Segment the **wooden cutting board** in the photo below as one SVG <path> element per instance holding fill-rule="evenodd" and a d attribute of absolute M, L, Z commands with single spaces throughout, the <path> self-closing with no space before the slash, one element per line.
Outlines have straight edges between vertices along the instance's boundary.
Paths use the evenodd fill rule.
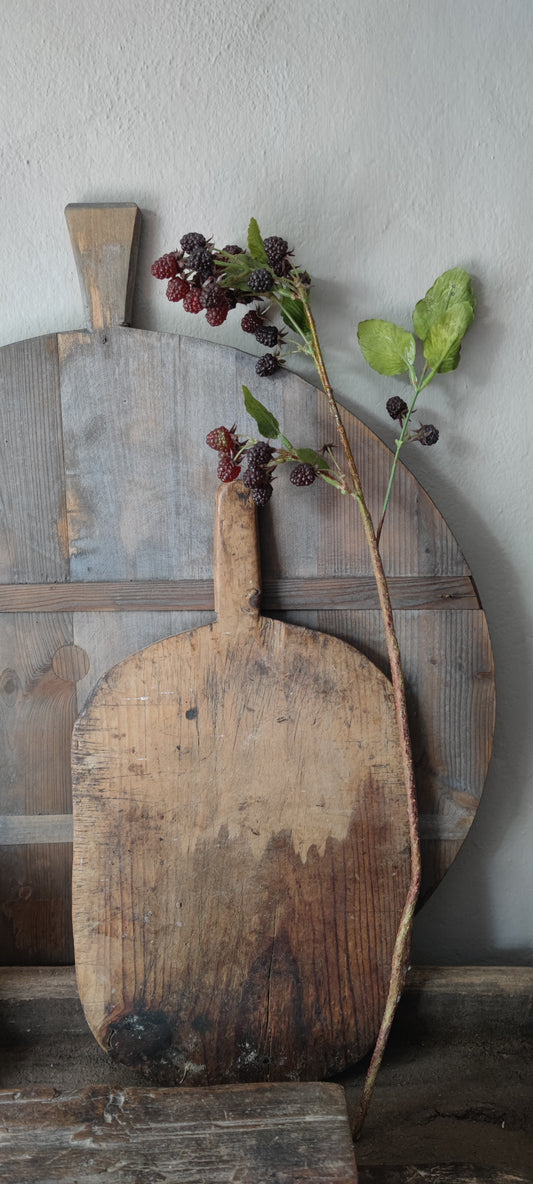
<path fill-rule="evenodd" d="M 131 309 L 141 212 L 131 205 L 69 207 L 68 216 L 85 298 L 87 326 L 7 345 L 0 349 L 0 448 L 2 468 L 0 535 L 0 960 L 4 963 L 44 965 L 72 962 L 70 745 L 73 723 L 102 673 L 138 649 L 213 620 L 212 524 L 216 458 L 203 443 L 210 428 L 237 420 L 242 431 L 254 430 L 242 407 L 242 382 L 268 404 L 296 445 L 320 446 L 332 438 L 331 420 L 319 391 L 287 368 L 258 386 L 253 355 L 219 344 L 215 332 L 177 309 L 175 326 L 186 335 L 192 324 L 202 339 L 129 327 L 146 321 L 146 309 Z M 468 832 L 484 787 L 494 727 L 494 677 L 487 623 L 465 559 L 442 516 L 407 469 L 401 466 L 382 542 L 407 681 L 421 820 L 424 897 L 439 883 Z M 387 660 L 375 587 L 356 507 L 318 481 L 310 490 L 295 489 L 282 471 L 272 500 L 261 514 L 261 546 L 264 576 L 263 607 L 266 614 L 338 636 L 353 644 L 386 672 Z M 389 449 L 347 410 L 343 413 L 374 516 L 379 513 L 391 461 Z M 146 272 L 160 248 L 149 219 L 139 264 Z M 65 232 L 65 272 L 71 265 L 69 237 Z M 152 282 L 165 308 L 164 286 Z"/>
<path fill-rule="evenodd" d="M 163 640 L 123 661 L 101 680 L 73 732 L 74 855 L 73 862 L 73 918 L 78 988 L 88 1022 L 101 1045 L 123 1063 L 163 1073 L 165 1079 L 215 1084 L 244 1080 L 316 1079 L 338 1072 L 364 1055 L 377 1034 L 386 995 L 394 940 L 409 881 L 410 866 L 407 806 L 392 690 L 387 678 L 356 649 L 328 635 L 259 616 L 260 571 L 255 506 L 250 492 L 237 483 L 219 487 L 215 535 L 215 624 Z"/>

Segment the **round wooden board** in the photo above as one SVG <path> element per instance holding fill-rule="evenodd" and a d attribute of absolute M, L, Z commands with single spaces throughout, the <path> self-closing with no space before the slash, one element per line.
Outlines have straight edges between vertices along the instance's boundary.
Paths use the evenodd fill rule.
<path fill-rule="evenodd" d="M 3 678 L 1 828 L 0 938 L 5 962 L 48 964 L 73 960 L 70 920 L 70 734 L 75 717 L 103 672 L 144 646 L 213 620 L 213 500 L 217 485 L 215 456 L 203 443 L 210 428 L 237 420 L 241 432 L 254 430 L 241 401 L 243 382 L 268 404 L 295 445 L 321 445 L 335 434 L 321 393 L 286 370 L 267 380 L 256 379 L 254 358 L 238 350 L 180 336 L 107 325 L 101 329 L 55 334 L 0 349 L 0 412 L 4 492 L 0 557 L 0 622 Z M 410 718 L 420 802 L 425 897 L 439 883 L 468 832 L 478 806 L 490 756 L 494 722 L 493 657 L 485 618 L 463 556 L 441 515 L 414 478 L 402 466 L 381 546 L 389 577 L 408 688 Z M 295 489 L 282 471 L 271 502 L 260 517 L 265 614 L 330 633 L 353 644 L 386 671 L 386 659 L 380 613 L 356 505 L 320 483 L 307 490 Z M 373 513 L 378 514 L 390 467 L 390 451 L 359 420 L 345 411 L 345 421 Z"/>

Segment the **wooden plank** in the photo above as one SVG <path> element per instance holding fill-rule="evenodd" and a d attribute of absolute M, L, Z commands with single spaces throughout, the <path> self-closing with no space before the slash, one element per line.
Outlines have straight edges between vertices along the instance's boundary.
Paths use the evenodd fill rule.
<path fill-rule="evenodd" d="M 87 319 L 87 325 L 96 330 L 102 330 L 111 325 L 128 325 L 130 322 L 141 227 L 141 211 L 134 203 L 101 204 L 71 204 L 66 207 L 65 214 L 77 267 Z"/>
<path fill-rule="evenodd" d="M 404 1166 L 375 1166 L 361 1165 L 358 1175 L 359 1184 L 531 1184 L 532 1176 L 502 1169 L 471 1164 L 449 1163 L 438 1166 L 427 1164 Z"/>
<path fill-rule="evenodd" d="M 283 1083 L 276 1085 L 230 1086 L 218 1089 L 158 1089 L 89 1087 L 71 1094 L 44 1087 L 27 1090 L 0 1090 L 0 1119 L 4 1131 L 0 1145 L 0 1181 L 11 1184 L 18 1178 L 28 1184 L 81 1180 L 86 1184 L 99 1184 L 111 1179 L 119 1184 L 149 1184 L 154 1181 L 171 1181 L 175 1184 L 270 1184 L 357 1184 L 357 1174 L 342 1088 L 336 1085 Z"/>
<path fill-rule="evenodd" d="M 96 581 L 80 584 L 20 584 L 0 585 L 0 612 L 155 611 L 173 611 L 187 609 L 212 612 L 214 605 L 213 580 Z M 262 603 L 265 611 L 312 610 L 358 610 L 379 608 L 375 579 L 357 577 L 317 578 L 264 580 Z M 394 609 L 441 609 L 446 608 L 479 609 L 479 601 L 471 580 L 467 577 L 392 577 L 388 584 Z"/>
<path fill-rule="evenodd" d="M 43 843 L 72 843 L 72 813 L 66 814 L 16 815 L 0 815 L 0 846 L 27 845 Z"/>

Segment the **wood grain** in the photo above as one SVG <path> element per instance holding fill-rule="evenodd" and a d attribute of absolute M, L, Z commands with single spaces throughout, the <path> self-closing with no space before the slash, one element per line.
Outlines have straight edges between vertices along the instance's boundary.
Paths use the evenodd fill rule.
<path fill-rule="evenodd" d="M 152 1184 L 156 1181 L 177 1184 L 323 1184 L 357 1184 L 357 1174 L 342 1088 L 336 1084 L 286 1084 L 235 1086 L 203 1090 L 201 1096 L 194 1090 L 89 1087 L 69 1094 L 44 1087 L 20 1091 L 0 1090 L 0 1117 L 4 1132 L 0 1148 L 0 1181 L 10 1184 L 23 1178 L 26 1184 L 56 1181 L 96 1184 L 112 1179 L 117 1184 Z"/>
<path fill-rule="evenodd" d="M 94 330 L 102 330 L 111 325 L 130 324 L 141 224 L 141 211 L 134 203 L 116 204 L 71 204 L 66 207 L 65 214 L 77 268 L 89 327 Z"/>
<path fill-rule="evenodd" d="M 250 493 L 237 483 L 219 489 L 215 554 L 216 624 L 161 642 L 128 659 L 105 676 L 75 728 L 73 750 L 74 830 L 73 901 L 77 977 L 86 1017 L 99 1042 L 123 1063 L 145 1066 L 173 1082 L 316 1078 L 338 1072 L 365 1053 L 375 1037 L 386 993 L 394 939 L 409 880 L 408 822 L 399 743 L 390 682 L 360 654 L 336 639 L 258 616 L 260 577 L 254 506 Z"/>

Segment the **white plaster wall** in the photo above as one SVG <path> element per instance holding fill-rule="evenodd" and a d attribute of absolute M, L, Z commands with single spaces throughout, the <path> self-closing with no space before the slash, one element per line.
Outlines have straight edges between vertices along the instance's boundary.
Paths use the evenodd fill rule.
<path fill-rule="evenodd" d="M 499 706 L 494 758 L 478 817 L 457 861 L 417 921 L 414 957 L 431 962 L 518 962 L 531 960 L 533 832 L 531 690 L 531 596 L 533 568 L 531 537 L 531 133 L 533 4 L 525 0 L 281 0 L 18 0 L 4 5 L 0 60 L 1 115 L 0 343 L 83 325 L 82 306 L 63 213 L 66 202 L 135 200 L 145 213 L 135 317 L 136 326 L 205 334 L 207 327 L 165 302 L 164 289 L 149 276 L 149 263 L 191 228 L 214 233 L 218 241 L 241 241 L 252 213 L 265 231 L 288 237 L 316 281 L 314 306 L 339 397 L 390 444 L 395 432 L 383 409 L 391 387 L 367 368 L 355 346 L 357 320 L 375 314 L 408 324 L 412 307 L 442 269 L 459 264 L 473 272 L 479 302 L 477 319 L 465 343 L 460 369 L 431 386 L 423 405 L 442 432 L 437 449 L 412 451 L 408 461 L 454 530 L 473 571 L 489 622 L 495 654 Z M 218 333 L 218 340 L 249 349 L 235 315 Z"/>

